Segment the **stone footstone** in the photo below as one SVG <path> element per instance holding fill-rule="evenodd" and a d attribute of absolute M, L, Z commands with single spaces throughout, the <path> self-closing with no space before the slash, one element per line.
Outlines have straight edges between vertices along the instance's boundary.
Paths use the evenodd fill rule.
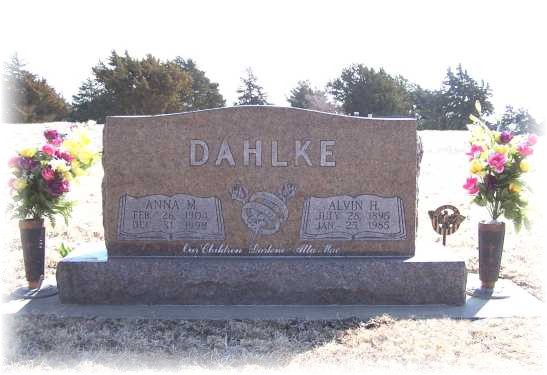
<path fill-rule="evenodd" d="M 83 304 L 151 304 L 196 305 L 328 305 L 332 304 L 363 305 L 417 305 L 432 304 L 463 305 L 465 301 L 466 282 L 467 274 L 463 259 L 451 255 L 444 249 L 420 249 L 414 257 L 362 257 L 340 256 L 289 257 L 281 256 L 259 257 L 202 256 L 198 257 L 108 257 L 105 248 L 74 251 L 57 265 L 57 282 L 59 286 L 59 297 L 62 303 Z"/>

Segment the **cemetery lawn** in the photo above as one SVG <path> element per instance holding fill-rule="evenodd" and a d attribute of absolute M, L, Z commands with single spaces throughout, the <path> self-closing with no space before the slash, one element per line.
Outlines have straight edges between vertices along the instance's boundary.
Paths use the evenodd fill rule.
<path fill-rule="evenodd" d="M 365 321 L 353 319 L 338 321 L 183 321 L 55 318 L 50 316 L 4 318 L 2 373 L 106 373 L 130 370 L 136 372 L 213 372 L 254 373 L 280 370 L 291 373 L 314 372 L 344 373 L 356 371 L 393 372 L 405 371 L 416 372 L 540 372 L 543 364 L 544 321 L 540 318 L 514 318 L 475 320 L 435 319 L 394 319 L 385 315 Z M 466 218 L 458 232 L 448 237 L 446 250 L 456 252 L 464 258 L 470 272 L 478 272 L 477 221 L 484 219 L 487 212 L 471 205 L 462 187 L 467 176 L 467 133 L 455 131 L 421 131 L 425 152 L 421 167 L 419 195 L 419 221 L 417 251 L 424 244 L 440 240 L 431 228 L 427 212 L 443 204 L 454 204 Z M 53 228 L 47 227 L 46 251 L 47 277 L 54 278 L 56 264 L 61 258 L 56 249 L 62 243 L 73 246 L 80 242 L 103 241 L 101 197 L 102 168 L 97 164 L 73 191 L 73 198 L 79 201 L 68 227 L 61 221 Z M 544 214 L 540 209 L 540 198 L 538 193 L 530 197 L 530 206 L 538 208 L 530 214 L 536 224 L 530 232 L 515 233 L 510 223 L 507 229 L 500 277 L 509 279 L 543 301 L 543 284 Z M 2 294 L 6 296 L 14 288 L 24 283 L 24 272 L 17 221 L 13 220 L 3 226 Z M 30 123 L 26 125 L 5 125 L 10 135 L 9 151 L 39 141 L 45 126 Z M 527 181 L 539 192 L 545 171 L 531 171 Z M 538 166 L 545 155 L 545 140 L 541 137 L 531 162 Z M 96 125 L 90 128 L 93 141 L 100 146 L 102 126 Z M 48 124 L 60 130 L 70 125 L 66 123 Z M 4 169 L 2 184 L 10 178 Z"/>

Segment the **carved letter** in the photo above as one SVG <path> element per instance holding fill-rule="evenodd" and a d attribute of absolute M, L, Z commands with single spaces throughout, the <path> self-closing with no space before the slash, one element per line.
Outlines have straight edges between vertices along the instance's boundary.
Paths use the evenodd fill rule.
<path fill-rule="evenodd" d="M 193 166 L 198 166 L 203 165 L 208 162 L 209 151 L 208 146 L 206 142 L 201 140 L 191 140 L 190 149 L 190 165 Z M 201 147 L 203 151 L 201 160 L 197 160 L 196 157 L 196 146 L 201 146 Z"/>
<path fill-rule="evenodd" d="M 235 162 L 228 143 L 224 140 L 221 145 L 215 164 L 216 166 L 220 166 L 223 160 L 226 160 L 230 166 L 235 166 Z"/>
<path fill-rule="evenodd" d="M 311 160 L 310 160 L 308 154 L 307 156 L 306 149 L 310 146 L 311 142 L 312 141 L 305 141 L 304 145 L 302 146 L 301 142 L 297 140 L 296 143 L 295 161 L 295 165 L 298 166 L 299 164 L 299 160 L 298 160 L 301 156 L 305 160 L 308 166 L 312 166 Z"/>
<path fill-rule="evenodd" d="M 258 168 L 262 166 L 261 151 L 261 141 L 256 141 L 254 149 L 249 147 L 250 145 L 248 140 L 247 140 L 245 141 L 244 142 L 244 166 L 249 166 L 249 160 L 250 154 L 254 154 L 255 156 L 255 164 Z"/>
<path fill-rule="evenodd" d="M 279 161 L 278 158 L 278 142 L 276 141 L 272 141 L 271 149 L 272 157 L 271 161 L 273 167 L 284 167 L 288 166 L 288 162 L 286 161 Z"/>
<path fill-rule="evenodd" d="M 336 165 L 336 161 L 335 163 L 333 151 L 328 150 L 328 146 L 334 146 L 336 141 L 332 140 L 327 140 L 325 141 L 321 141 L 320 144 L 320 151 L 321 149 L 320 156 L 321 154 L 320 161 L 320 166 L 325 167 L 335 167 Z M 331 161 L 327 161 L 327 157 L 329 157 L 332 156 L 332 160 Z"/>

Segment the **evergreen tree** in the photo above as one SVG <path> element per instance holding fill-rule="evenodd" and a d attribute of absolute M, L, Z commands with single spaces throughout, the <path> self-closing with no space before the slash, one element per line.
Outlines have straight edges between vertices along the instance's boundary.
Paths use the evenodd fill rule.
<path fill-rule="evenodd" d="M 71 115 L 71 119 L 75 121 L 86 121 L 91 119 L 104 122 L 105 115 L 111 111 L 111 102 L 103 85 L 102 85 L 96 80 L 88 78 L 80 87 L 78 93 L 73 96 L 73 102 L 72 102 L 74 109 Z"/>
<path fill-rule="evenodd" d="M 424 89 L 417 85 L 410 86 L 410 91 L 419 129 L 456 130 L 464 130 L 469 122 L 469 114 L 474 112 L 474 104 L 477 99 L 481 102 L 483 114 L 488 115 L 493 112 L 493 106 L 489 99 L 491 96 L 491 91 L 488 84 L 481 81 L 480 84 L 471 77 L 459 64 L 455 73 L 449 68 L 440 90 L 430 90 Z"/>
<path fill-rule="evenodd" d="M 264 92 L 262 86 L 259 85 L 256 77 L 249 67 L 246 71 L 246 77 L 241 77 L 242 84 L 237 91 L 238 95 L 238 101 L 233 104 L 235 105 L 267 105 L 271 104 L 267 100 L 267 96 Z"/>
<path fill-rule="evenodd" d="M 192 90 L 185 96 L 182 99 L 188 110 L 193 110 L 225 107 L 225 101 L 218 88 L 219 84 L 210 81 L 203 71 L 198 69 L 195 63 L 192 59 L 185 60 L 180 57 L 176 57 L 174 62 L 190 75 L 192 84 Z"/>
<path fill-rule="evenodd" d="M 291 95 L 287 99 L 292 107 L 316 110 L 326 112 L 337 113 L 338 111 L 336 105 L 330 102 L 325 91 L 313 89 L 309 81 L 299 81 L 294 89 L 291 90 Z"/>
<path fill-rule="evenodd" d="M 483 115 L 488 115 L 493 113 L 493 106 L 489 99 L 492 96 L 490 86 L 482 80 L 480 84 L 471 77 L 466 70 L 465 71 L 459 63 L 455 73 L 449 68 L 441 89 L 440 110 L 441 117 L 438 120 L 439 125 L 438 129 L 464 130 L 469 122 L 469 114 L 474 112 L 474 105 L 477 100 L 481 103 Z"/>
<path fill-rule="evenodd" d="M 10 63 L 6 64 L 3 77 L 3 94 L 5 103 L 2 116 L 6 122 L 19 123 L 46 122 L 63 120 L 67 118 L 70 110 L 68 103 L 50 86 L 44 78 L 40 78 L 34 74 L 24 69 L 24 65 L 15 54 Z"/>
<path fill-rule="evenodd" d="M 428 129 L 439 129 L 442 121 L 442 94 L 440 90 L 432 90 L 424 89 L 418 85 L 413 85 L 410 90 L 413 104 L 413 112 L 417 120 L 417 127 L 419 130 Z"/>
<path fill-rule="evenodd" d="M 171 61 L 163 62 L 151 55 L 147 55 L 144 59 L 137 59 L 130 56 L 126 50 L 125 55 L 120 55 L 113 51 L 106 64 L 101 62 L 92 69 L 94 78 L 83 83 L 77 95 L 73 97 L 75 110 L 74 117 L 81 120 L 92 119 L 102 122 L 107 115 L 141 115 L 171 113 L 184 111 L 189 109 L 187 99 L 192 97 L 192 79 L 189 73 L 175 62 Z"/>
<path fill-rule="evenodd" d="M 408 84 L 406 80 L 399 76 L 394 77 L 385 72 L 382 68 L 377 71 L 375 69 L 366 67 L 361 64 L 355 64 L 343 70 L 340 77 L 330 82 L 327 86 L 330 93 L 341 105 L 344 112 L 348 114 L 352 114 L 357 111 L 362 115 L 372 114 L 378 116 L 409 116 L 412 112 L 412 106 L 411 97 L 407 88 Z"/>
<path fill-rule="evenodd" d="M 287 99 L 292 107 L 308 109 L 311 107 L 311 98 L 314 94 L 314 91 L 311 86 L 309 81 L 299 81 L 294 89 L 291 90 L 291 94 Z"/>
<path fill-rule="evenodd" d="M 516 110 L 511 106 L 506 106 L 505 111 L 500 121 L 497 122 L 496 127 L 498 131 L 510 131 L 516 134 L 532 133 L 539 134 L 544 134 L 544 125 L 537 122 L 529 113 L 526 109 L 520 108 Z"/>

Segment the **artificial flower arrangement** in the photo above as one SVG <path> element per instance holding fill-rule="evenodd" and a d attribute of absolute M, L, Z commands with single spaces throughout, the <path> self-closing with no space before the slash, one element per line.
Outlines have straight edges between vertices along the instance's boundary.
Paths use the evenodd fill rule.
<path fill-rule="evenodd" d="M 77 178 L 86 174 L 86 170 L 92 166 L 98 159 L 99 153 L 93 150 L 89 136 L 84 129 L 77 129 L 69 135 L 51 129 L 44 132 L 45 143 L 40 149 L 34 148 L 26 148 L 19 151 L 8 163 L 14 176 L 10 179 L 9 184 L 14 202 L 9 207 L 14 213 L 13 218 L 38 220 L 47 217 L 54 226 L 55 223 L 55 215 L 60 214 L 67 223 L 74 203 L 66 199 L 66 195 L 70 190 L 71 184 Z"/>
<path fill-rule="evenodd" d="M 474 197 L 473 202 L 488 209 L 492 222 L 496 222 L 501 215 L 513 222 L 517 231 L 523 226 L 528 227 L 530 223 L 527 217 L 527 201 L 524 196 L 525 191 L 531 189 L 523 182 L 523 175 L 530 170 L 529 156 L 533 154 L 533 147 L 537 142 L 537 136 L 533 134 L 515 135 L 509 131 L 501 132 L 490 130 L 481 117 L 481 107 L 478 100 L 475 106 L 479 116 L 469 115 L 472 122 L 468 127 L 471 132 L 470 150 L 465 154 L 469 156 L 471 177 L 467 178 L 464 188 Z"/>

